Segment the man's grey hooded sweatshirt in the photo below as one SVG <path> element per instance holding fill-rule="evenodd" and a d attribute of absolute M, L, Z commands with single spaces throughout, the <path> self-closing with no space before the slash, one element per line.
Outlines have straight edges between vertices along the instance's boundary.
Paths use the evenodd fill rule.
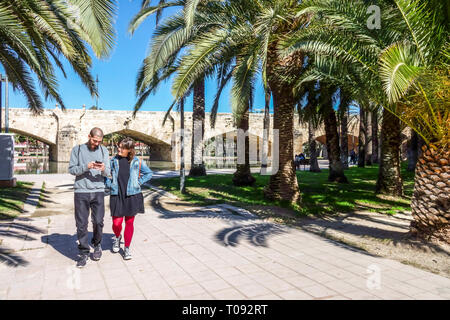
<path fill-rule="evenodd" d="M 69 173 L 76 176 L 74 186 L 74 192 L 77 193 L 100 192 L 104 192 L 105 185 L 104 184 L 104 177 L 111 175 L 110 168 L 109 154 L 105 146 L 100 145 L 94 150 L 89 150 L 87 143 L 76 146 L 72 149 L 69 166 Z M 105 165 L 105 170 L 102 172 L 96 169 L 88 169 L 88 163 L 93 161 L 102 161 Z"/>

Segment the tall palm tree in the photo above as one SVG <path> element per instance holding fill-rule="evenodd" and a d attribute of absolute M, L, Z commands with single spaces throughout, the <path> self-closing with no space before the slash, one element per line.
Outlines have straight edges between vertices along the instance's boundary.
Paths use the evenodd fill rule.
<path fill-rule="evenodd" d="M 274 103 L 274 129 L 279 131 L 280 144 L 279 149 L 279 169 L 277 173 L 271 176 L 269 184 L 264 191 L 267 198 L 297 202 L 301 200 L 293 160 L 293 112 L 297 99 L 291 84 L 297 75 L 301 73 L 303 62 L 303 56 L 299 53 L 285 57 L 281 57 L 278 52 L 278 44 L 281 38 L 286 37 L 293 27 L 300 29 L 302 20 L 291 14 L 297 5 L 298 1 L 246 1 L 209 1 L 207 8 L 215 8 L 217 13 L 208 15 L 217 23 L 216 28 L 212 29 L 210 33 L 198 38 L 187 51 L 180 63 L 174 82 L 173 91 L 175 98 L 183 95 L 190 85 L 207 71 L 224 62 L 224 56 L 235 56 L 238 51 L 241 58 L 237 62 L 233 73 L 232 98 L 233 108 L 237 114 L 244 114 L 253 90 L 253 85 L 258 71 L 262 73 L 266 87 L 270 87 Z"/>
<path fill-rule="evenodd" d="M 0 2 L 0 61 L 14 90 L 18 90 L 23 93 L 27 100 L 28 106 L 33 112 L 38 113 L 42 111 L 42 101 L 36 90 L 32 77 L 32 73 L 37 77 L 46 98 L 52 96 L 64 110 L 65 106 L 58 90 L 55 66 L 66 76 L 61 57 L 65 58 L 93 96 L 98 94 L 90 69 L 92 64 L 87 45 L 91 47 L 96 57 L 103 58 L 108 56 L 114 44 L 115 33 L 113 27 L 113 20 L 116 10 L 116 0 L 78 0 L 56 1 L 34 0 L 10 0 Z"/>
<path fill-rule="evenodd" d="M 450 108 L 448 104 L 449 64 L 450 51 L 449 44 L 448 2 L 415 0 L 402 0 L 380 1 L 382 29 L 372 30 L 367 28 L 366 2 L 337 0 L 330 1 L 318 0 L 306 0 L 302 2 L 300 14 L 316 15 L 322 13 L 317 21 L 326 21 L 327 25 L 312 27 L 315 32 L 311 37 L 317 41 L 303 41 L 295 47 L 304 50 L 308 48 L 323 55 L 326 51 L 342 64 L 355 66 L 367 80 L 374 79 L 373 88 L 367 94 L 376 102 L 384 107 L 382 130 L 382 152 L 380 171 L 397 176 L 388 188 L 400 194 L 399 173 L 394 168 L 398 168 L 398 153 L 397 148 L 399 136 L 396 132 L 400 126 L 400 120 L 415 130 L 426 142 L 416 170 L 414 192 L 411 206 L 414 219 L 411 224 L 411 233 L 429 239 L 439 239 L 450 243 L 450 225 L 448 221 L 448 206 L 450 195 L 446 191 L 449 171 L 448 160 L 450 156 L 449 145 Z"/>
<path fill-rule="evenodd" d="M 144 59 L 139 75 L 137 79 L 136 90 L 139 99 L 135 106 L 135 110 L 134 115 L 140 109 L 143 103 L 148 97 L 150 93 L 155 91 L 161 82 L 168 79 L 176 70 L 175 58 L 189 43 L 198 31 L 198 26 L 193 26 L 186 18 L 187 15 L 182 13 L 190 10 L 190 6 L 194 4 L 189 1 L 172 1 L 160 0 L 157 6 L 152 6 L 152 1 L 148 0 L 143 0 L 141 6 L 140 11 L 134 16 L 129 25 L 129 32 L 133 34 L 136 29 L 149 17 L 154 14 L 156 15 L 156 29 L 152 41 L 150 54 Z M 197 80 L 193 86 L 193 106 L 192 125 L 191 148 L 191 159 L 189 176 L 202 176 L 206 175 L 206 170 L 203 158 L 203 150 L 204 145 L 203 141 L 205 121 L 205 78 Z M 178 13 L 168 20 L 164 21 L 163 25 L 159 28 L 159 22 L 163 10 L 172 7 L 180 7 L 183 9 L 181 13 Z M 167 118 L 167 114 L 163 121 L 165 122 Z M 167 111 L 170 112 L 171 108 Z"/>

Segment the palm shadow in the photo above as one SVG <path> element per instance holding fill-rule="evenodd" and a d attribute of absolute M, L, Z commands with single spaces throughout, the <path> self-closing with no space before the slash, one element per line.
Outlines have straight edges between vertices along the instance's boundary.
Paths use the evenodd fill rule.
<path fill-rule="evenodd" d="M 23 223 L 20 223 L 20 221 L 30 221 L 26 218 L 17 218 L 16 221 L 10 222 L 6 222 L 0 223 L 0 238 L 15 238 L 21 240 L 28 241 L 32 241 L 37 239 L 31 235 L 45 233 L 45 230 Z M 26 266 L 30 263 L 20 255 L 12 250 L 7 248 L 3 246 L 4 247 L 0 247 L 0 263 L 3 263 L 10 267 Z"/>
<path fill-rule="evenodd" d="M 235 247 L 239 244 L 242 239 L 246 240 L 250 243 L 255 246 L 268 247 L 267 241 L 270 236 L 279 235 L 288 232 L 287 228 L 282 226 L 269 223 L 256 223 L 252 224 L 242 225 L 238 225 L 228 228 L 226 228 L 218 232 L 215 236 L 216 241 L 226 246 L 230 246 Z"/>
<path fill-rule="evenodd" d="M 54 234 L 43 236 L 41 237 L 41 241 L 53 247 L 58 252 L 66 257 L 75 261 L 79 253 L 77 241 L 77 235 L 54 233 Z M 103 251 L 107 250 L 111 250 L 113 242 L 113 234 L 107 233 L 103 233 L 101 247 Z M 92 232 L 89 232 L 89 241 L 91 248 L 93 247 L 90 241 L 91 241 L 93 234 Z M 92 255 L 92 249 L 91 252 Z"/>

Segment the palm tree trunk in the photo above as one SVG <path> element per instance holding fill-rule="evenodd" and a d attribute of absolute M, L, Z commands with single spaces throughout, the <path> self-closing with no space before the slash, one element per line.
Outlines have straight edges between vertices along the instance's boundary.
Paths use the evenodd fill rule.
<path fill-rule="evenodd" d="M 349 168 L 348 159 L 348 116 L 346 108 L 343 108 L 345 109 L 341 111 L 341 127 L 340 144 L 341 158 L 344 170 Z"/>
<path fill-rule="evenodd" d="M 416 164 L 418 160 L 418 135 L 415 131 L 411 129 L 411 139 L 409 140 L 407 154 L 408 152 L 408 162 L 407 171 L 414 172 L 416 167 Z"/>
<path fill-rule="evenodd" d="M 308 123 L 308 140 L 310 152 L 310 167 L 309 171 L 314 172 L 321 172 L 318 162 L 317 156 L 318 156 L 317 144 L 315 139 L 314 138 L 314 133 L 313 122 L 311 119 Z"/>
<path fill-rule="evenodd" d="M 439 240 L 450 244 L 450 226 L 449 222 L 450 218 L 450 150 L 447 148 L 437 149 L 424 145 L 422 148 L 422 153 L 416 165 L 415 184 L 411 205 L 413 220 L 411 223 L 410 230 L 412 234 L 427 240 Z"/>
<path fill-rule="evenodd" d="M 372 165 L 372 140 L 370 132 L 371 134 L 372 128 L 371 130 L 372 123 L 371 119 L 373 115 L 372 111 L 368 111 L 367 113 L 366 111 L 366 129 L 365 133 L 366 145 L 365 151 L 366 150 L 365 164 L 368 165 Z"/>
<path fill-rule="evenodd" d="M 403 184 L 400 167 L 400 145 L 401 141 L 400 137 L 401 131 L 401 127 L 399 119 L 390 112 L 384 109 L 383 114 L 381 138 L 381 155 L 378 180 L 377 179 L 376 193 L 385 194 L 395 196 L 403 196 Z"/>
<path fill-rule="evenodd" d="M 366 147 L 366 123 L 365 119 L 366 117 L 366 113 L 364 108 L 361 104 L 360 109 L 360 124 L 359 128 L 358 145 L 358 167 L 365 167 Z"/>
<path fill-rule="evenodd" d="M 372 149 L 372 163 L 374 164 L 379 163 L 378 155 L 379 153 L 379 147 L 378 126 L 378 112 L 379 111 L 375 110 L 372 112 L 371 123 L 372 123 L 371 128 Z"/>
<path fill-rule="evenodd" d="M 180 124 L 181 133 L 180 138 L 180 191 L 183 195 L 184 194 L 186 193 L 185 180 L 185 170 L 184 149 L 184 99 L 182 99 L 180 103 L 180 117 L 181 115 Z"/>
<path fill-rule="evenodd" d="M 203 148 L 204 150 L 203 141 L 204 133 L 205 111 L 205 82 L 204 77 L 194 85 L 193 102 L 193 109 L 191 151 L 191 166 L 189 176 L 205 176 L 206 172 L 205 165 L 203 159 Z"/>
<path fill-rule="evenodd" d="M 270 121 L 270 102 L 271 94 L 269 90 L 267 89 L 265 93 L 265 104 L 263 130 L 262 154 L 261 165 L 261 174 L 267 167 L 267 162 L 269 143 L 268 139 L 269 135 Z"/>
<path fill-rule="evenodd" d="M 253 185 L 256 179 L 251 175 L 249 159 L 249 136 L 250 135 L 246 134 L 244 139 L 245 149 L 245 163 L 241 164 L 237 163 L 237 169 L 233 175 L 232 181 L 235 186 L 246 186 Z M 247 133 L 249 128 L 249 112 L 247 108 L 247 111 L 241 116 L 239 120 L 238 129 L 242 130 L 242 133 Z"/>
<path fill-rule="evenodd" d="M 329 162 L 329 172 L 328 181 L 334 182 L 335 181 L 341 183 L 349 183 L 344 173 L 344 169 L 340 158 L 339 135 L 338 135 L 336 115 L 331 105 L 331 96 L 330 101 L 329 109 L 324 118 L 324 122 L 326 135 L 326 144 Z"/>
<path fill-rule="evenodd" d="M 299 203 L 301 199 L 293 157 L 293 128 L 294 108 L 296 101 L 293 95 L 292 88 L 280 86 L 270 85 L 272 92 L 274 107 L 274 121 L 273 128 L 279 132 L 279 145 L 278 149 L 279 159 L 278 161 L 279 165 L 278 171 L 270 177 L 269 184 L 265 187 L 264 192 L 265 197 L 272 200 L 284 200 L 293 203 Z M 272 167 L 275 162 L 272 158 Z M 276 156 L 272 153 L 272 157 Z"/>

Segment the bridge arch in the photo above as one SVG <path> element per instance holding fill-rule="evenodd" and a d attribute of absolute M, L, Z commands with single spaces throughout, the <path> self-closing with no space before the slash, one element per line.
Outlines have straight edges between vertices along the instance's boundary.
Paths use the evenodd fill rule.
<path fill-rule="evenodd" d="M 104 137 L 111 135 L 115 133 L 125 136 L 141 141 L 147 145 L 150 149 L 150 161 L 168 161 L 172 162 L 172 146 L 169 144 L 159 139 L 141 132 L 133 130 L 127 129 L 122 129 L 117 131 L 109 132 L 104 132 Z M 120 141 L 116 141 L 113 143 L 117 143 Z"/>

